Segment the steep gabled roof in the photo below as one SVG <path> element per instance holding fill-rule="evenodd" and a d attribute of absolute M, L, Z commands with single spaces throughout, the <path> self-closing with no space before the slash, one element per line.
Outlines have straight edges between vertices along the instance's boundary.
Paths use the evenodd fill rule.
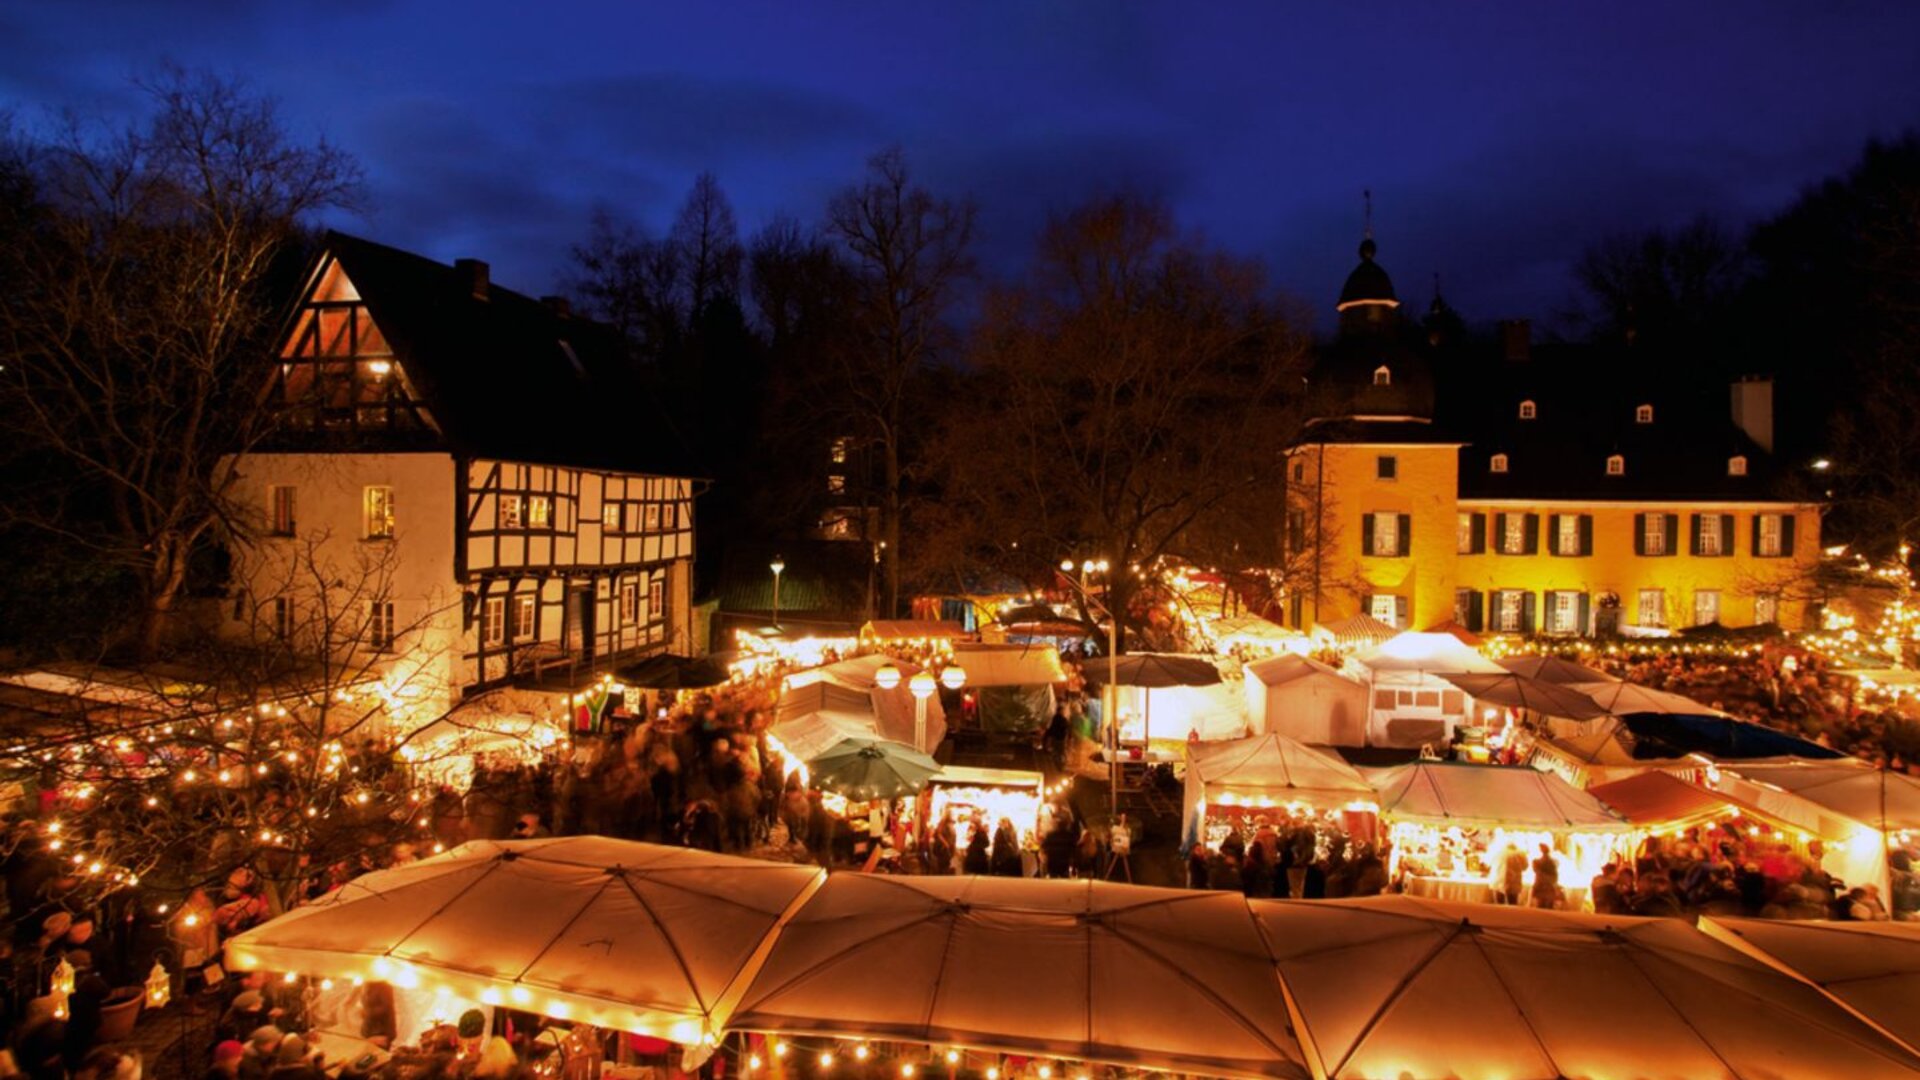
<path fill-rule="evenodd" d="M 452 451 L 468 456 L 682 476 L 698 472 L 659 401 L 634 366 L 615 329 L 561 312 L 545 303 L 489 282 L 482 300 L 473 290 L 471 276 L 460 269 L 377 243 L 330 231 L 324 248 L 352 281 L 413 385 L 419 389 Z"/>

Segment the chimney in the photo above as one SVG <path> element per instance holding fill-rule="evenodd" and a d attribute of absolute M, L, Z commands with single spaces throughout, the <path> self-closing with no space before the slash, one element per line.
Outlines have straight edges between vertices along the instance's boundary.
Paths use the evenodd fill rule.
<path fill-rule="evenodd" d="M 485 261 L 468 258 L 455 260 L 454 266 L 457 280 L 466 287 L 474 299 L 484 301 L 489 300 L 489 266 Z"/>
<path fill-rule="evenodd" d="M 1525 319 L 1500 320 L 1499 329 L 1502 357 L 1505 361 L 1516 363 L 1530 361 L 1530 321 Z"/>
<path fill-rule="evenodd" d="M 1731 384 L 1731 414 L 1733 422 L 1759 446 L 1770 453 L 1774 450 L 1773 411 L 1773 380 L 1767 376 L 1745 376 Z"/>
<path fill-rule="evenodd" d="M 569 299 L 563 296 L 555 295 L 541 296 L 542 303 L 556 316 L 563 319 L 572 317 L 571 307 Z"/>

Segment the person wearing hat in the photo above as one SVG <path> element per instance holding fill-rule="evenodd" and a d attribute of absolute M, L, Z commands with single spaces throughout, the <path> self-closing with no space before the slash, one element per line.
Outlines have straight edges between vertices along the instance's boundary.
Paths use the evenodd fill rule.
<path fill-rule="evenodd" d="M 284 1032 L 276 1026 L 269 1024 L 255 1029 L 247 1038 L 242 1060 L 238 1068 L 239 1080 L 265 1080 L 275 1064 L 280 1047 L 285 1038 Z"/>
<path fill-rule="evenodd" d="M 216 1032 L 221 1039 L 237 1041 L 268 1023 L 265 997 L 259 989 L 247 989 L 236 995 L 219 1020 Z"/>
<path fill-rule="evenodd" d="M 212 1063 L 202 1080 L 239 1080 L 241 1062 L 245 1055 L 245 1048 L 242 1043 L 234 1039 L 225 1039 L 217 1044 L 214 1050 Z"/>
<path fill-rule="evenodd" d="M 270 1080 L 319 1080 L 323 1075 L 319 1067 L 317 1052 L 310 1051 L 303 1037 L 297 1034 L 287 1035 L 280 1043 L 274 1067 L 268 1073 Z"/>

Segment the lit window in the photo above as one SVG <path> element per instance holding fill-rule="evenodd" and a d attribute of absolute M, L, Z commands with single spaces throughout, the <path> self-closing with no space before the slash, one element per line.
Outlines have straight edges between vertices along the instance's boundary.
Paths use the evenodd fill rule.
<path fill-rule="evenodd" d="M 1527 515 L 1512 513 L 1504 516 L 1504 526 L 1500 549 L 1502 554 L 1524 554 L 1527 542 Z"/>
<path fill-rule="evenodd" d="M 529 498 L 528 509 L 528 525 L 532 528 L 550 528 L 552 505 L 550 497 L 542 495 L 536 495 Z"/>
<path fill-rule="evenodd" d="M 1716 590 L 1697 590 L 1694 595 L 1694 626 L 1705 626 L 1720 622 L 1720 593 Z"/>
<path fill-rule="evenodd" d="M 836 494 L 845 492 L 846 488 L 846 476 L 836 474 L 827 476 L 827 492 Z"/>
<path fill-rule="evenodd" d="M 1635 415 L 1636 422 L 1642 424 L 1649 424 L 1653 422 L 1653 406 L 1650 404 L 1641 404 L 1636 408 Z"/>
<path fill-rule="evenodd" d="M 1387 480 L 1397 479 L 1397 457 L 1390 455 L 1378 455 L 1376 462 L 1376 474 L 1378 479 Z"/>
<path fill-rule="evenodd" d="M 847 461 L 849 446 L 851 441 L 850 437 L 842 436 L 834 439 L 831 446 L 830 456 L 832 464 L 843 464 Z"/>
<path fill-rule="evenodd" d="M 275 485 L 269 488 L 270 515 L 270 530 L 273 535 L 284 536 L 294 536 L 296 521 L 296 488 L 290 485 Z"/>
<path fill-rule="evenodd" d="M 1572 591 L 1555 591 L 1550 594 L 1549 625 L 1547 629 L 1549 633 L 1566 634 L 1578 634 L 1583 632 L 1580 613 L 1582 594 Z"/>
<path fill-rule="evenodd" d="M 393 491 L 390 486 L 366 486 L 364 493 L 365 537 L 369 539 L 388 539 L 394 535 L 394 506 Z"/>
<path fill-rule="evenodd" d="M 1757 538 L 1755 554 L 1764 557 L 1778 557 L 1783 554 L 1783 516 L 1779 514 L 1757 514 Z"/>
<path fill-rule="evenodd" d="M 1537 410 L 1536 403 L 1531 400 L 1524 400 L 1519 405 L 1519 418 L 1523 420 L 1532 420 L 1536 418 L 1537 414 Z"/>
<path fill-rule="evenodd" d="M 516 529 L 522 527 L 522 500 L 518 494 L 501 495 L 499 502 L 499 527 L 505 529 Z"/>
<path fill-rule="evenodd" d="M 272 629 L 275 636 L 284 641 L 292 637 L 294 621 L 294 605 L 290 598 L 282 596 L 272 599 Z"/>
<path fill-rule="evenodd" d="M 1666 620 L 1664 590 L 1659 588 L 1639 589 L 1637 611 L 1638 625 L 1645 627 L 1664 627 Z"/>
<path fill-rule="evenodd" d="M 1559 516 L 1557 521 L 1556 552 L 1563 555 L 1577 555 L 1584 554 L 1581 541 L 1581 529 L 1582 515 L 1565 514 Z"/>
<path fill-rule="evenodd" d="M 1401 528 L 1401 515 L 1394 513 L 1375 513 L 1368 515 L 1371 544 L 1363 553 L 1368 555 L 1384 557 L 1401 557 L 1407 555 L 1409 538 Z"/>
<path fill-rule="evenodd" d="M 1724 539 L 1722 535 L 1722 516 L 1717 514 L 1696 515 L 1699 540 L 1697 554 L 1703 556 L 1718 556 L 1722 554 Z"/>
<path fill-rule="evenodd" d="M 608 501 L 603 504 L 601 517 L 603 530 L 608 531 L 618 531 L 621 526 L 621 503 Z"/>
<path fill-rule="evenodd" d="M 1642 548 L 1645 555 L 1652 556 L 1664 556 L 1668 551 L 1667 523 L 1667 515 L 1658 513 L 1649 513 L 1643 516 L 1643 537 Z"/>
<path fill-rule="evenodd" d="M 638 587 L 636 582 L 629 581 L 622 584 L 620 594 L 620 620 L 623 625 L 631 625 L 637 621 L 638 593 Z"/>
<path fill-rule="evenodd" d="M 523 640 L 533 637 L 535 632 L 536 597 L 530 593 L 515 595 L 511 633 L 514 640 Z"/>
<path fill-rule="evenodd" d="M 664 578 L 656 576 L 649 582 L 648 603 L 648 619 L 658 619 L 664 614 Z"/>
<path fill-rule="evenodd" d="M 644 509 L 644 530 L 650 532 L 660 531 L 662 518 L 661 505 L 657 503 L 647 503 Z"/>
<path fill-rule="evenodd" d="M 1387 386 L 1391 385 L 1391 374 L 1390 370 L 1387 366 L 1383 365 L 1373 371 L 1372 381 L 1374 386 Z"/>
<path fill-rule="evenodd" d="M 1617 476 L 1624 475 L 1624 457 L 1620 455 L 1611 455 L 1606 460 L 1606 474 L 1610 476 Z"/>
<path fill-rule="evenodd" d="M 482 609 L 481 636 L 483 644 L 490 646 L 499 646 L 505 642 L 505 597 L 494 596 L 485 598 Z"/>
<path fill-rule="evenodd" d="M 1375 595 L 1371 597 L 1369 614 L 1372 618 L 1391 626 L 1398 626 L 1398 618 L 1399 598 L 1392 595 Z"/>
<path fill-rule="evenodd" d="M 1727 471 L 1729 476 L 1743 476 L 1747 475 L 1748 462 L 1746 456 L 1736 455 L 1728 459 Z"/>
<path fill-rule="evenodd" d="M 390 601 L 374 600 L 368 602 L 367 642 L 370 649 L 383 653 L 392 649 L 395 638 L 394 604 Z"/>
<path fill-rule="evenodd" d="M 1305 464 L 1304 460 L 1296 460 L 1293 465 L 1292 472 L 1292 479 L 1296 482 L 1304 482 Z"/>
<path fill-rule="evenodd" d="M 1525 593 L 1517 590 L 1502 590 L 1495 593 L 1496 625 L 1499 631 L 1510 633 L 1523 631 Z"/>
<path fill-rule="evenodd" d="M 1508 455 L 1502 453 L 1492 455 L 1489 462 L 1489 472 L 1497 474 L 1503 474 L 1508 472 Z"/>
<path fill-rule="evenodd" d="M 1778 613 L 1779 597 L 1777 593 L 1762 593 L 1756 595 L 1754 605 L 1755 610 L 1754 621 L 1756 625 L 1770 625 L 1778 622 Z"/>
<path fill-rule="evenodd" d="M 1457 554 L 1473 554 L 1476 538 L 1475 519 L 1474 514 L 1467 512 L 1460 512 L 1457 516 Z"/>

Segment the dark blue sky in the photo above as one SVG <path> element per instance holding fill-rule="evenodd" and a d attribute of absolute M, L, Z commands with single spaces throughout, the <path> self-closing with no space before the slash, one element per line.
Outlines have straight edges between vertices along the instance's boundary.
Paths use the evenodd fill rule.
<path fill-rule="evenodd" d="M 435 256 L 489 258 L 499 281 L 535 293 L 550 288 L 597 201 L 661 229 L 696 172 L 715 171 L 749 231 L 775 212 L 811 219 L 875 148 L 899 142 L 929 183 L 980 203 L 984 263 L 999 274 L 1016 269 L 1037 223 L 1096 188 L 1126 185 L 1162 193 L 1187 223 L 1232 249 L 1264 257 L 1278 282 L 1325 315 L 1355 256 L 1362 187 L 1374 189 L 1380 254 L 1406 300 L 1425 305 L 1437 269 L 1451 301 L 1471 319 L 1550 314 L 1571 295 L 1566 266 L 1585 244 L 1611 231 L 1683 221 L 1704 209 L 1740 223 L 1781 206 L 1802 186 L 1847 166 L 1866 138 L 1920 126 L 1920 3 L 1197 3 L 1134 4 L 1088 0 L 916 3 L 848 0 L 403 3 L 380 0 L 169 0 L 163 3 L 0 2 L 0 105 L 124 108 L 129 76 L 163 57 L 239 70 L 281 97 L 296 125 L 323 132 L 361 158 L 371 178 L 370 214 L 341 226 Z"/>

